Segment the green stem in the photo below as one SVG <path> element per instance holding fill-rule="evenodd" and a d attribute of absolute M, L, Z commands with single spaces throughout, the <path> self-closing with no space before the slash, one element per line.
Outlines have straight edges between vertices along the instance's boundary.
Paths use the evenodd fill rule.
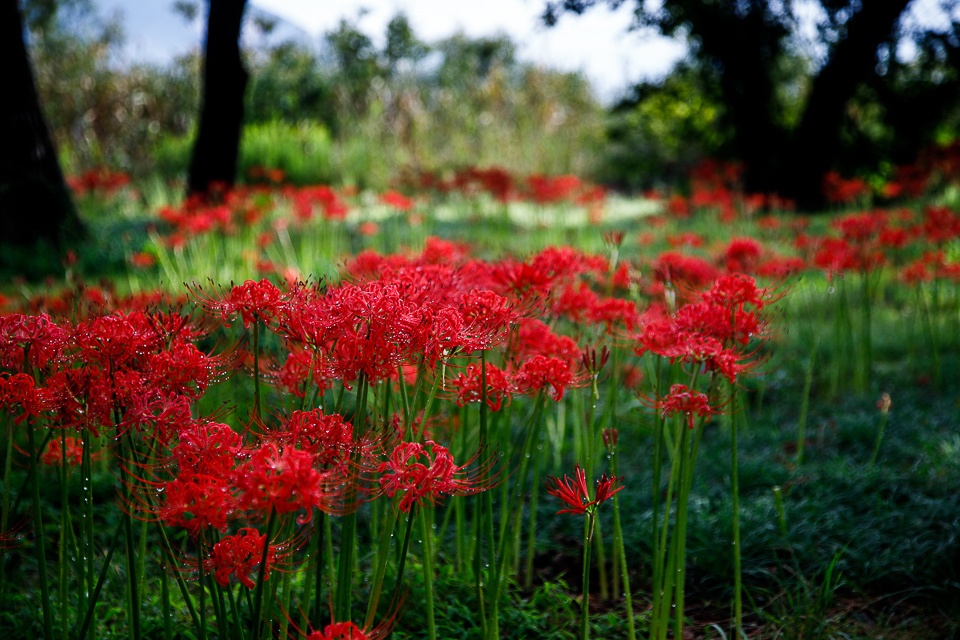
<path fill-rule="evenodd" d="M 592 531 L 595 518 L 593 513 L 589 512 L 586 519 L 585 526 L 585 532 L 583 556 L 582 592 L 580 631 L 580 636 L 581 640 L 588 640 L 589 636 L 589 609 L 590 577 L 590 565 L 591 543 Z"/>
<path fill-rule="evenodd" d="M 258 569 L 258 574 L 255 588 L 254 605 L 254 614 L 251 623 L 254 634 L 253 636 L 255 640 L 259 640 L 262 636 L 261 634 L 263 625 L 261 620 L 262 612 L 263 590 L 268 560 L 269 547 L 273 534 L 273 530 L 276 517 L 276 511 L 271 507 L 267 519 L 264 544 L 260 563 Z"/>
<path fill-rule="evenodd" d="M 12 468 L 13 443 L 14 437 L 13 426 L 8 414 L 3 413 L 6 439 L 6 453 L 4 465 L 2 502 L 2 513 L 0 513 L 0 534 L 7 531 L 10 506 L 10 476 Z M 0 548 L 0 603 L 2 600 L 5 577 L 5 549 Z"/>
<path fill-rule="evenodd" d="M 161 614 L 163 618 L 164 640 L 173 640 L 173 635 L 171 619 L 172 615 L 171 610 L 169 585 L 167 571 L 161 571 L 160 579 L 161 581 Z"/>
<path fill-rule="evenodd" d="M 423 540 L 422 565 L 426 599 L 425 604 L 426 608 L 428 640 L 436 640 L 436 632 L 434 612 L 433 583 L 433 559 L 432 542 L 433 534 L 429 524 L 426 509 L 420 508 L 419 517 Z"/>
<path fill-rule="evenodd" d="M 68 632 L 68 602 L 69 598 L 67 574 L 67 554 L 66 549 L 68 542 L 68 532 L 72 526 L 68 503 L 68 467 L 66 457 L 66 431 L 61 429 L 61 506 L 59 556 L 59 593 L 60 605 L 61 637 L 66 640 Z"/>
<path fill-rule="evenodd" d="M 886 422 L 887 424 L 888 411 L 882 411 L 880 428 L 879 428 L 873 451 L 868 463 L 869 468 L 873 466 L 877 458 L 884 433 Z"/>
<path fill-rule="evenodd" d="M 82 624 L 74 636 L 80 640 L 85 637 L 92 622 L 94 611 L 96 607 L 101 589 L 105 581 L 112 557 L 118 541 L 121 531 L 124 527 L 124 522 L 120 520 L 109 545 L 107 554 L 104 560 L 97 582 L 89 599 L 89 604 Z"/>
<path fill-rule="evenodd" d="M 613 498 L 614 534 L 620 563 L 628 625 L 628 640 L 635 640 L 636 636 L 632 597 L 627 564 L 625 556 L 625 550 L 621 525 L 620 513 L 619 494 L 615 494 Z M 618 473 L 618 451 L 615 449 L 611 457 L 611 474 L 616 478 Z"/>
<path fill-rule="evenodd" d="M 412 505 L 407 517 L 407 524 L 405 530 L 399 557 L 396 580 L 393 595 L 391 599 L 391 609 L 396 608 L 400 601 L 400 593 L 402 586 L 403 577 L 409 545 L 410 535 L 415 514 L 416 505 Z"/>
<path fill-rule="evenodd" d="M 738 405 L 739 395 L 735 384 L 730 383 L 731 405 L 731 472 L 733 553 L 734 567 L 734 596 L 735 634 L 738 638 L 743 632 L 742 618 L 741 549 L 739 507 L 738 441 Z"/>
<path fill-rule="evenodd" d="M 260 324 L 259 319 L 254 318 L 254 338 L 253 343 L 254 357 L 254 383 L 255 391 L 254 406 L 257 419 L 258 425 L 262 424 L 261 394 L 260 385 L 259 358 L 259 354 Z"/>
<path fill-rule="evenodd" d="M 354 558 L 357 514 L 355 510 L 342 518 L 338 572 L 335 599 L 334 617 L 336 622 L 347 622 L 351 621 L 352 582 L 354 570 Z M 367 383 L 365 374 L 361 373 L 359 377 L 356 394 L 356 404 L 354 414 L 354 431 L 355 437 L 363 438 L 366 431 L 365 427 L 366 423 L 365 416 Z M 349 495 L 347 499 L 355 499 L 357 488 L 353 479 L 347 490 Z M 354 453 L 354 462 L 358 461 L 360 453 Z"/>
<path fill-rule="evenodd" d="M 381 528 L 377 553 L 377 562 L 374 576 L 374 580 L 365 620 L 364 628 L 372 628 L 382 592 L 382 588 L 390 552 L 390 543 L 395 525 L 397 520 L 392 511 L 388 511 Z"/>
<path fill-rule="evenodd" d="M 34 524 L 37 542 L 35 547 L 36 557 L 38 565 L 45 638 L 53 638 L 52 625 L 52 617 L 47 576 L 44 535 L 42 517 L 39 481 L 37 465 L 40 452 L 35 447 L 34 429 L 32 425 L 27 425 L 27 431 L 30 462 L 29 474 L 32 487 L 34 514 Z"/>

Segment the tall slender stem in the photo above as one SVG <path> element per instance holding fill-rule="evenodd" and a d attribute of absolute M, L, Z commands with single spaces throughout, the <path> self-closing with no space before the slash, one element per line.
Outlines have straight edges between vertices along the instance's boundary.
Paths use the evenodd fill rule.
<path fill-rule="evenodd" d="M 53 638 L 52 625 L 52 613 L 50 609 L 49 588 L 47 576 L 45 549 L 45 540 L 43 528 L 39 481 L 37 466 L 39 454 L 35 446 L 34 428 L 31 424 L 27 426 L 29 465 L 30 482 L 32 486 L 34 518 L 34 525 L 36 533 L 36 540 L 35 551 L 38 565 L 45 636 L 47 638 Z"/>

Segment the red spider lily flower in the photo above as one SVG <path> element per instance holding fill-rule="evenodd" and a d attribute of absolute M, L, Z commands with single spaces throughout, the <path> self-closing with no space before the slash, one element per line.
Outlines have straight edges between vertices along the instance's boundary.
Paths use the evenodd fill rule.
<path fill-rule="evenodd" d="M 232 479 L 235 464 L 243 453 L 241 436 L 228 425 L 209 421 L 192 421 L 182 426 L 177 444 L 170 453 L 169 460 L 176 463 L 181 473 L 208 475 Z"/>
<path fill-rule="evenodd" d="M 556 358 L 549 358 L 537 355 L 530 358 L 522 363 L 516 370 L 513 377 L 516 392 L 525 394 L 541 390 L 549 386 L 551 390 L 551 395 L 556 402 L 561 400 L 567 388 L 582 386 L 585 382 L 585 377 L 580 372 L 572 370 L 569 362 Z"/>
<path fill-rule="evenodd" d="M 203 353 L 192 343 L 178 341 L 168 349 L 148 356 L 145 365 L 147 379 L 156 389 L 168 393 L 187 396 L 194 400 L 202 396 L 210 384 L 218 382 L 226 378 L 228 372 L 236 368 L 238 362 L 239 352 L 231 350 L 217 356 L 211 356 Z"/>
<path fill-rule="evenodd" d="M 408 211 L 413 208 L 414 202 L 396 191 L 391 190 L 381 194 L 380 199 L 379 197 L 380 202 L 399 211 Z"/>
<path fill-rule="evenodd" d="M 46 314 L 32 316 L 20 314 L 0 316 L 0 366 L 17 371 L 21 371 L 24 363 L 24 353 L 27 353 L 29 362 L 34 366 L 44 369 L 59 358 L 68 340 L 68 329 L 59 325 Z"/>
<path fill-rule="evenodd" d="M 256 575 L 262 559 L 267 536 L 252 528 L 241 528 L 237 535 L 223 537 L 211 550 L 209 561 L 213 570 L 215 579 L 221 586 L 228 587 L 230 583 L 230 577 L 233 576 L 248 589 L 254 589 L 256 584 L 250 575 Z M 268 545 L 266 566 L 264 570 L 264 582 L 269 579 L 271 567 L 275 565 L 277 558 L 277 548 L 273 545 Z"/>
<path fill-rule="evenodd" d="M 240 491 L 239 502 L 242 508 L 267 514 L 272 510 L 280 514 L 306 509 L 306 517 L 301 519 L 301 524 L 312 518 L 312 509 L 316 507 L 327 513 L 339 513 L 336 493 L 328 488 L 333 476 L 320 473 L 316 468 L 317 456 L 307 451 L 285 448 L 282 452 L 275 443 L 267 441 L 251 454 L 250 460 L 236 471 L 236 488 Z"/>
<path fill-rule="evenodd" d="M 233 492 L 233 486 L 228 480 L 220 476 L 196 475 L 187 473 L 181 475 L 173 481 L 162 484 L 156 488 L 163 496 L 162 504 L 151 509 L 157 518 L 168 526 L 179 526 L 185 528 L 193 536 L 197 538 L 203 528 L 211 527 L 223 531 L 227 530 L 230 520 L 234 518 L 237 511 L 237 502 Z M 149 503 L 144 497 L 140 497 L 139 502 L 144 505 Z"/>
<path fill-rule="evenodd" d="M 593 514 L 601 504 L 624 488 L 621 485 L 622 477 L 608 477 L 604 473 L 597 482 L 596 498 L 591 500 L 586 483 L 585 474 L 580 466 L 576 465 L 574 471 L 574 480 L 565 475 L 562 479 L 551 476 L 544 480 L 548 493 L 555 496 L 568 507 L 557 512 L 557 514 L 563 513 L 580 514 Z"/>
<path fill-rule="evenodd" d="M 331 388 L 333 382 L 325 377 L 325 369 L 321 353 L 312 354 L 309 350 L 293 347 L 283 364 L 278 366 L 261 360 L 261 375 L 284 390 L 298 398 L 304 398 L 308 381 L 312 381 L 320 397 L 324 396 L 325 391 Z"/>
<path fill-rule="evenodd" d="M 462 407 L 469 403 L 482 401 L 486 402 L 491 411 L 499 411 L 505 399 L 509 406 L 511 399 L 512 384 L 503 371 L 489 363 L 485 365 L 486 375 L 486 386 L 485 393 L 482 387 L 483 370 L 479 364 L 472 363 L 467 366 L 465 371 L 459 374 L 455 380 L 451 380 L 446 384 L 456 391 L 456 405 Z"/>
<path fill-rule="evenodd" d="M 516 330 L 509 341 L 508 350 L 511 359 L 518 361 L 536 355 L 559 358 L 564 360 L 571 361 L 578 357 L 580 350 L 575 340 L 567 336 L 556 334 L 543 322 L 534 318 L 521 318 Z"/>
<path fill-rule="evenodd" d="M 69 437 L 65 438 L 66 442 L 66 454 L 63 453 L 64 449 L 60 438 L 54 437 L 49 442 L 40 457 L 40 463 L 51 466 L 60 466 L 66 458 L 66 464 L 70 466 L 79 466 L 82 461 L 82 442 L 79 438 Z"/>
<path fill-rule="evenodd" d="M 710 290 L 702 294 L 702 301 L 718 305 L 727 309 L 738 310 L 743 309 L 745 305 L 750 305 L 758 309 L 762 309 L 764 305 L 770 301 L 770 294 L 765 290 L 757 287 L 754 277 L 739 273 L 722 276 L 716 280 Z"/>
<path fill-rule="evenodd" d="M 333 466 L 343 467 L 348 462 L 350 453 L 354 450 L 353 435 L 353 426 L 346 422 L 340 414 L 323 415 L 321 408 L 307 412 L 295 411 L 281 430 L 270 435 L 285 447 L 292 447 L 316 455 L 316 463 L 322 467 Z"/>
<path fill-rule="evenodd" d="M 119 367 L 133 366 L 141 359 L 143 354 L 154 351 L 162 344 L 164 336 L 159 332 L 155 323 L 149 315 L 142 312 L 133 312 L 126 314 L 119 311 L 91 319 L 77 326 L 72 337 L 73 343 L 79 348 L 78 357 L 86 363 L 98 363 L 104 368 L 112 371 Z"/>
<path fill-rule="evenodd" d="M 468 260 L 470 253 L 470 248 L 468 244 L 455 242 L 431 236 L 424 239 L 424 247 L 420 257 L 420 261 L 427 264 L 461 265 Z"/>
<path fill-rule="evenodd" d="M 398 508 L 401 512 L 409 512 L 412 506 L 425 500 L 431 505 L 436 504 L 442 495 L 470 495 L 484 491 L 496 481 L 497 474 L 488 474 L 494 458 L 489 458 L 470 471 L 465 470 L 474 460 L 462 466 L 456 466 L 448 449 L 427 439 L 423 444 L 412 442 L 402 442 L 396 446 L 386 462 L 381 463 L 378 470 L 380 474 L 380 491 L 392 498 L 402 492 Z M 482 483 L 480 478 L 486 478 Z"/>
<path fill-rule="evenodd" d="M 707 394 L 693 391 L 683 384 L 674 384 L 671 388 L 669 394 L 652 404 L 660 411 L 663 417 L 669 417 L 681 413 L 687 417 L 690 430 L 694 427 L 694 417 L 698 416 L 709 422 L 712 416 L 720 413 L 716 408 L 711 406 Z"/>
<path fill-rule="evenodd" d="M 627 330 L 634 330 L 637 326 L 639 314 L 633 301 L 615 297 L 603 298 L 598 297 L 591 306 L 586 309 L 587 320 L 591 323 L 597 325 L 603 324 L 609 334 L 615 325 L 621 326 Z"/>
<path fill-rule="evenodd" d="M 307 640 L 371 640 L 373 637 L 368 635 L 353 622 L 341 622 L 329 624 L 325 627 L 323 631 L 316 630 L 307 636 Z"/>
<path fill-rule="evenodd" d="M 44 388 L 37 388 L 33 378 L 26 374 L 18 373 L 6 378 L 0 377 L 0 406 L 9 408 L 18 407 L 23 411 L 13 420 L 18 425 L 28 419 L 32 422 L 43 412 L 50 408 L 50 397 Z"/>
<path fill-rule="evenodd" d="M 728 272 L 753 272 L 758 264 L 762 253 L 761 247 L 758 241 L 752 238 L 733 238 L 724 253 L 724 266 Z"/>
<path fill-rule="evenodd" d="M 122 431 L 132 428 L 138 431 L 149 429 L 151 439 L 162 445 L 167 445 L 175 434 L 181 432 L 184 426 L 192 423 L 192 407 L 190 397 L 149 390 L 145 393 L 130 396 L 120 427 Z"/>
<path fill-rule="evenodd" d="M 674 252 L 665 252 L 656 259 L 653 266 L 653 271 L 658 282 L 664 286 L 671 286 L 682 283 L 693 289 L 699 289 L 715 281 L 719 273 L 715 267 L 703 259 Z"/>
<path fill-rule="evenodd" d="M 270 322 L 278 317 L 287 304 L 285 297 L 269 280 L 264 279 L 260 281 L 247 280 L 242 285 L 234 286 L 227 295 L 222 293 L 206 296 L 200 286 L 188 287 L 189 296 L 201 307 L 213 314 L 220 316 L 226 326 L 230 326 L 228 321 L 236 314 L 240 315 L 246 329 L 255 321 Z"/>

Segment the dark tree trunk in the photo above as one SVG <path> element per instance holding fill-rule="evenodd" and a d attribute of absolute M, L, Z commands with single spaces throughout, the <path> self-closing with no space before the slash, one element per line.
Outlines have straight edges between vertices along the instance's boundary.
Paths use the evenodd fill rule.
<path fill-rule="evenodd" d="M 188 190 L 192 194 L 206 194 L 215 183 L 231 186 L 235 180 L 242 122 L 244 94 L 248 77 L 240 56 L 239 39 L 246 0 L 210 0 L 205 48 L 203 101 L 198 133 L 190 166 Z"/>
<path fill-rule="evenodd" d="M 63 242 L 82 234 L 82 227 L 73 204 L 41 111 L 23 35 L 23 25 L 17 0 L 0 0 L 0 60 L 4 61 L 0 76 L 0 84 L 4 89 L 4 98 L 0 100 L 0 217 L 0 242 L 26 246 L 45 240 L 58 248 Z"/>
<path fill-rule="evenodd" d="M 779 161 L 775 152 L 785 139 L 785 133 L 775 117 L 777 108 L 772 70 L 782 49 L 782 40 L 787 34 L 786 30 L 766 21 L 763 10 L 758 9 L 739 15 L 720 5 L 699 0 L 678 0 L 678 4 L 694 26 L 691 34 L 699 39 L 702 53 L 707 55 L 706 64 L 717 67 L 719 86 L 726 112 L 726 121 L 734 133 L 731 150 L 734 156 L 745 163 L 748 170 L 746 176 L 748 191 L 766 191 L 779 171 Z"/>
<path fill-rule="evenodd" d="M 784 150 L 785 170 L 781 172 L 780 192 L 797 200 L 801 207 L 810 208 L 822 204 L 821 181 L 837 155 L 840 129 L 846 107 L 858 85 L 867 80 L 874 71 L 877 49 L 891 34 L 901 14 L 911 0 L 873 0 L 863 3 L 862 9 L 849 20 L 846 37 L 836 47 L 832 55 L 815 79 L 800 123 L 794 132 L 789 147 Z"/>

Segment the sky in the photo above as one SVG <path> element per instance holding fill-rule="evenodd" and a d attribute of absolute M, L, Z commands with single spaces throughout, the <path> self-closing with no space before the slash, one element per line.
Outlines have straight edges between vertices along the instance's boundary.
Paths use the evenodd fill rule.
<path fill-rule="evenodd" d="M 590 81 L 596 96 L 605 103 L 615 102 L 633 83 L 661 78 L 689 53 L 686 43 L 649 32 L 630 31 L 632 2 L 625 2 L 614 12 L 604 4 L 579 16 L 563 14 L 555 27 L 547 29 L 540 20 L 547 0 L 485 0 L 481 3 L 463 0 L 339 0 L 335 3 L 322 0 L 248 0 L 248 17 L 260 9 L 282 20 L 271 37 L 273 41 L 295 38 L 318 46 L 323 34 L 336 28 L 342 18 L 353 22 L 382 49 L 387 22 L 401 11 L 406 14 L 415 33 L 425 42 L 436 42 L 460 32 L 475 38 L 507 33 L 518 46 L 519 59 L 558 70 L 583 72 Z M 174 56 L 201 45 L 205 16 L 201 14 L 191 25 L 172 9 L 173 0 L 93 0 L 102 16 L 118 15 L 122 20 L 127 38 L 125 56 L 128 61 L 165 63 Z M 927 26 L 949 24 L 949 19 L 940 8 L 941 0 L 913 0 L 905 18 L 908 23 Z M 794 0 L 794 9 L 801 18 L 801 37 L 807 38 L 812 56 L 822 57 L 816 45 L 816 25 L 821 9 L 816 0 Z M 898 49 L 898 57 L 910 59 L 913 50 L 908 44 Z M 248 44 L 260 35 L 252 28 L 245 28 L 244 38 Z"/>
<path fill-rule="evenodd" d="M 564 15 L 555 27 L 547 29 L 540 20 L 546 0 L 486 0 L 482 3 L 457 0 L 345 0 L 334 3 L 317 0 L 248 0 L 248 10 L 263 10 L 283 20 L 271 38 L 276 39 L 301 38 L 316 44 L 344 18 L 354 23 L 373 39 L 376 46 L 383 47 L 387 22 L 399 12 L 406 14 L 415 33 L 426 42 L 434 42 L 462 32 L 471 37 L 493 36 L 505 32 L 518 46 L 518 57 L 524 61 L 559 70 L 583 72 L 589 79 L 597 97 L 608 103 L 617 99 L 627 87 L 642 80 L 653 80 L 664 76 L 687 52 L 686 44 L 650 33 L 629 32 L 632 3 L 626 3 L 615 12 L 602 5 L 581 16 Z M 202 16 L 191 25 L 172 10 L 173 0 L 94 0 L 104 18 L 116 15 L 121 18 L 126 36 L 125 58 L 129 61 L 164 62 L 199 45 L 203 34 Z M 249 28 L 243 36 L 248 39 L 258 37 Z"/>

